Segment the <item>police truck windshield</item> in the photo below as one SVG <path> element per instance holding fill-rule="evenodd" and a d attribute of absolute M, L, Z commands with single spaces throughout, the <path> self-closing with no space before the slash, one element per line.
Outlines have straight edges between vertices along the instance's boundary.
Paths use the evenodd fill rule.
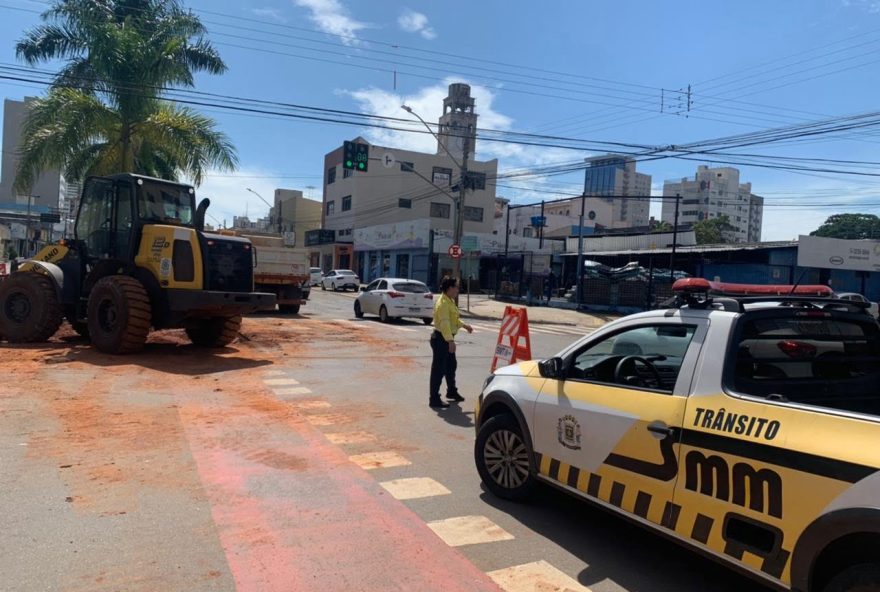
<path fill-rule="evenodd" d="M 193 190 L 187 187 L 148 181 L 143 181 L 138 188 L 138 210 L 141 220 L 188 226 L 192 226 L 195 196 Z"/>

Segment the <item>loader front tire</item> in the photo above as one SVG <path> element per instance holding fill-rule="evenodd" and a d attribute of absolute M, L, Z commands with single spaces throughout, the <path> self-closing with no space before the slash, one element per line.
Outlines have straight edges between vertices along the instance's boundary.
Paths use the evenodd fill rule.
<path fill-rule="evenodd" d="M 242 316 L 233 317 L 217 317 L 198 319 L 192 319 L 187 321 L 185 329 L 188 336 L 194 345 L 213 348 L 225 347 L 237 338 L 241 327 Z"/>
<path fill-rule="evenodd" d="M 102 278 L 96 283 L 89 296 L 88 303 L 88 333 L 93 345 L 103 352 L 117 354 L 126 354 L 140 351 L 144 345 L 151 326 L 151 308 L 148 295 L 144 287 L 137 279 L 122 275 L 114 275 Z"/>

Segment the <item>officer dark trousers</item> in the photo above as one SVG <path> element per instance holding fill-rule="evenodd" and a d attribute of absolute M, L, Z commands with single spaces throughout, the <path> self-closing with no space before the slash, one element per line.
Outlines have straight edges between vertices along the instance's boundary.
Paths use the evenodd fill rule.
<path fill-rule="evenodd" d="M 447 395 L 453 395 L 458 394 L 455 378 L 457 367 L 457 361 L 455 353 L 450 353 L 448 343 L 440 332 L 435 330 L 432 334 L 430 341 L 433 354 L 430 378 L 430 402 L 440 402 L 440 388 L 442 380 L 445 376 L 447 388 Z"/>

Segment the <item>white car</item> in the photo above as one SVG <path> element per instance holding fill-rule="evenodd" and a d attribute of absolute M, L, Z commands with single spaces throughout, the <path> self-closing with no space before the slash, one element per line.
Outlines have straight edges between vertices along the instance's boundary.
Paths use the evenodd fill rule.
<path fill-rule="evenodd" d="M 424 283 L 414 280 L 402 278 L 379 278 L 363 288 L 354 303 L 354 313 L 357 318 L 361 318 L 366 314 L 377 314 L 382 322 L 387 322 L 394 318 L 421 318 L 424 324 L 430 325 L 433 319 L 433 295 Z"/>
<path fill-rule="evenodd" d="M 857 302 L 867 303 L 870 305 L 867 310 L 872 317 L 876 318 L 880 317 L 880 306 L 877 302 L 872 302 L 862 295 L 857 293 L 837 293 L 836 295 L 839 299 Z"/>
<path fill-rule="evenodd" d="M 360 284 L 360 279 L 352 270 L 342 269 L 339 269 L 330 271 L 322 277 L 321 282 L 322 290 L 330 289 L 336 291 L 340 289 L 345 290 L 350 288 L 356 292 Z"/>
<path fill-rule="evenodd" d="M 309 286 L 316 286 L 320 284 L 322 279 L 323 274 L 320 267 L 310 267 L 310 275 Z"/>

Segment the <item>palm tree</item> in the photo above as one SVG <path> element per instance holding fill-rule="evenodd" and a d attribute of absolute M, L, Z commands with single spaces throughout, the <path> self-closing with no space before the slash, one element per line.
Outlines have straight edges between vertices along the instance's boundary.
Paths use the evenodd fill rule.
<path fill-rule="evenodd" d="M 22 132 L 21 158 L 15 184 L 17 191 L 26 192 L 44 168 L 62 168 L 69 179 L 81 179 L 87 175 L 127 171 L 174 179 L 184 173 L 199 185 L 208 169 L 233 170 L 238 161 L 229 139 L 217 130 L 211 119 L 163 98 L 172 87 L 194 87 L 194 72 L 223 73 L 227 68 L 211 44 L 205 38 L 206 30 L 194 13 L 183 9 L 177 0 L 57 0 L 42 16 L 44 23 L 29 31 L 16 47 L 17 56 L 31 66 L 57 59 L 65 62 L 47 95 L 31 104 Z"/>

